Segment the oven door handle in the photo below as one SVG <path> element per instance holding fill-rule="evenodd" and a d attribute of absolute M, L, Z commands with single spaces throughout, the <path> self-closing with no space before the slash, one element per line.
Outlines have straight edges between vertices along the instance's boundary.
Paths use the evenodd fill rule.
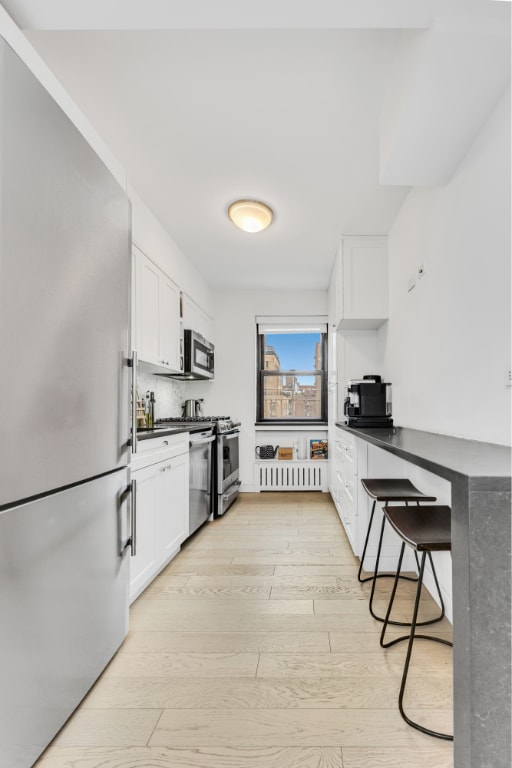
<path fill-rule="evenodd" d="M 190 447 L 195 446 L 197 446 L 207 444 L 213 442 L 215 439 L 215 434 L 214 436 L 203 439 L 191 440 L 189 442 Z"/>
<path fill-rule="evenodd" d="M 227 440 L 230 440 L 238 438 L 240 433 L 238 431 L 234 433 L 225 434 L 227 433 L 219 435 L 224 439 Z"/>
<path fill-rule="evenodd" d="M 224 501 L 228 501 L 234 494 L 239 492 L 239 487 L 241 486 L 241 482 L 240 480 L 236 480 L 228 489 L 227 491 L 222 494 L 222 497 Z"/>

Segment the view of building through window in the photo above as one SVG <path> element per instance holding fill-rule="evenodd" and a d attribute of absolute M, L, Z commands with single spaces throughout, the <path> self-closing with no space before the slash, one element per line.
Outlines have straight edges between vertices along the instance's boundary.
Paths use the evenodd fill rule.
<path fill-rule="evenodd" d="M 315 332 L 307 333 L 280 333 L 264 335 L 262 344 L 263 356 L 263 419 L 274 419 L 278 420 L 295 419 L 322 420 L 323 365 L 322 352 L 322 334 Z"/>

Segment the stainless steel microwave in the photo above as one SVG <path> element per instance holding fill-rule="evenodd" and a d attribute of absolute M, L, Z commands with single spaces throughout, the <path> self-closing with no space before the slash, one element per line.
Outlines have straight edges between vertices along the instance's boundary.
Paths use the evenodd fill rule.
<path fill-rule="evenodd" d="M 184 369 L 183 378 L 188 379 L 214 379 L 214 345 L 198 333 L 187 328 L 184 332 Z"/>

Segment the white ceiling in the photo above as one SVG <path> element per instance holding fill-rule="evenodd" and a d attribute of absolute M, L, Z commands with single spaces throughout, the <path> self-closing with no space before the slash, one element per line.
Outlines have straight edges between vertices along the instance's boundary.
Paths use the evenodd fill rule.
<path fill-rule="evenodd" d="M 379 116 L 389 97 L 389 87 L 402 53 L 424 37 L 426 28 L 486 30 L 502 37 L 508 33 L 509 4 L 490 0 L 324 0 L 259 0 L 257 19 L 251 5 L 243 0 L 87 0 L 71 3 L 67 0 L 2 0 L 6 8 L 126 168 L 130 182 L 185 253 L 212 285 L 275 289 L 326 288 L 339 235 L 387 233 L 408 190 L 406 186 L 385 186 L 379 183 Z M 227 205 L 238 197 L 257 197 L 275 209 L 275 222 L 264 232 L 250 236 L 237 230 L 226 217 Z M 503 61 L 499 62 L 501 80 L 491 72 L 496 93 L 503 87 Z M 487 80 L 481 87 L 490 94 Z"/>

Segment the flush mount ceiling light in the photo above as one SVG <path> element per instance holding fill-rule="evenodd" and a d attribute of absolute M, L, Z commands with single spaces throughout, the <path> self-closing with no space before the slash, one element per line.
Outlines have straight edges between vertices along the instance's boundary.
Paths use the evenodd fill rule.
<path fill-rule="evenodd" d="M 228 216 L 235 225 L 246 232 L 253 233 L 261 231 L 268 227 L 271 223 L 273 218 L 273 212 L 270 207 L 261 201 L 251 200 L 237 200 L 230 205 L 228 209 Z"/>

